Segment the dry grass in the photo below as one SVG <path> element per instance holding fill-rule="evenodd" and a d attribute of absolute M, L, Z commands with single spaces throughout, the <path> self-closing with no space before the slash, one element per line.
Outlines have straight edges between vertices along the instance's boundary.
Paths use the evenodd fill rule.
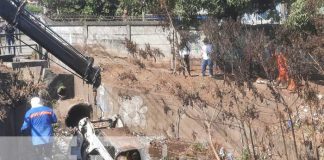
<path fill-rule="evenodd" d="M 124 72 L 118 75 L 118 79 L 122 81 L 127 80 L 131 80 L 129 81 L 134 82 L 138 81 L 135 75 L 132 71 L 128 71 Z"/>
<path fill-rule="evenodd" d="M 10 71 L 3 69 L 5 70 L 1 70 L 0 75 L 0 104 L 1 110 L 0 117 L 1 121 L 7 117 L 6 112 L 6 111 L 12 107 L 14 107 L 27 103 L 28 99 L 32 96 L 38 94 L 39 90 L 43 89 L 44 85 L 39 80 L 36 84 L 34 80 L 27 81 L 19 79 L 19 75 L 22 73 Z"/>

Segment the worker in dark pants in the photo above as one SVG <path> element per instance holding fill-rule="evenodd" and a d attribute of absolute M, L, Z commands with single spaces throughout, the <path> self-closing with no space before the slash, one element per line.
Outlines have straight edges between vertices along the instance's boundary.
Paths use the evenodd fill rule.
<path fill-rule="evenodd" d="M 8 50 L 9 54 L 11 54 L 11 50 L 13 50 L 13 53 L 16 54 L 15 45 L 14 47 L 15 43 L 15 39 L 14 37 L 15 29 L 12 25 L 8 24 L 7 24 L 4 29 L 6 34 L 6 41 L 8 46 Z"/>
<path fill-rule="evenodd" d="M 0 24 L 0 33 L 1 35 L 4 30 L 5 26 L 1 26 Z M 2 37 L 4 36 L 0 35 L 0 47 L 4 46 L 2 44 Z M 2 55 L 2 48 L 0 48 L 0 55 Z"/>
<path fill-rule="evenodd" d="M 180 55 L 183 60 L 185 67 L 184 65 L 185 69 L 184 71 L 183 69 L 183 73 L 185 76 L 185 70 L 187 71 L 189 76 L 191 76 L 190 69 L 190 49 L 189 45 L 185 42 L 182 42 L 180 45 Z"/>
<path fill-rule="evenodd" d="M 40 98 L 39 97 L 35 97 L 31 99 L 31 109 L 28 110 L 25 115 L 23 124 L 20 130 L 24 133 L 28 133 L 31 135 L 32 139 L 32 143 L 36 153 L 36 155 L 35 159 L 52 159 L 53 137 L 53 131 L 52 124 L 57 122 L 57 119 L 55 114 L 52 109 L 46 106 L 44 106 Z"/>

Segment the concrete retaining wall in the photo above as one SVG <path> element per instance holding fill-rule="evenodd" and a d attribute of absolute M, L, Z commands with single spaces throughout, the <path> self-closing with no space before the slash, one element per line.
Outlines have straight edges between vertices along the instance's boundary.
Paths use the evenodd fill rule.
<path fill-rule="evenodd" d="M 82 45 L 80 46 L 89 45 L 98 45 L 102 46 L 108 50 L 113 51 L 112 54 L 118 54 L 118 56 L 127 56 L 127 50 L 124 45 L 125 38 L 131 39 L 133 41 L 137 44 L 139 48 L 145 48 L 145 44 L 150 44 L 152 48 L 158 48 L 165 54 L 166 58 L 171 58 L 171 45 L 168 40 L 168 36 L 170 33 L 170 31 L 163 28 L 163 26 L 155 25 L 139 25 L 122 24 L 118 25 L 85 25 L 81 26 L 75 25 L 52 25 L 51 28 L 63 38 L 67 41 L 73 45 Z"/>

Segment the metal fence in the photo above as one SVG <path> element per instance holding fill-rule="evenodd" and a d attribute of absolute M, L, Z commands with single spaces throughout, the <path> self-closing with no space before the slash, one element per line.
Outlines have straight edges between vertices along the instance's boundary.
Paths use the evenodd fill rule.
<path fill-rule="evenodd" d="M 15 39 L 14 43 L 10 45 L 7 43 L 6 36 L 8 34 L 2 33 L 0 31 L 0 55 L 28 55 L 32 54 L 33 50 L 36 50 L 41 52 L 42 49 L 41 48 L 38 44 L 34 42 L 32 43 L 28 43 L 24 41 L 22 37 L 25 35 L 18 30 L 14 35 Z"/>
<path fill-rule="evenodd" d="M 76 21 L 162 21 L 166 19 L 165 15 L 152 15 L 148 14 L 150 15 L 140 16 L 105 16 L 87 15 L 50 15 L 49 18 L 54 21 L 69 21 L 67 22 Z"/>

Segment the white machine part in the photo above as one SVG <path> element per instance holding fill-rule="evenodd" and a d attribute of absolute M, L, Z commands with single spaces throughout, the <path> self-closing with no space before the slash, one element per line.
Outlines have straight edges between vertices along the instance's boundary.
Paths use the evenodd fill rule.
<path fill-rule="evenodd" d="M 82 133 L 84 141 L 86 141 L 83 143 L 88 143 L 88 144 L 85 150 L 86 154 L 90 154 L 92 151 L 96 150 L 99 154 L 104 160 L 113 160 L 113 159 L 104 146 L 99 139 L 95 134 L 95 131 L 93 126 L 89 119 L 87 117 L 80 120 L 78 126 L 79 131 Z M 82 158 L 84 158 L 83 156 Z"/>

